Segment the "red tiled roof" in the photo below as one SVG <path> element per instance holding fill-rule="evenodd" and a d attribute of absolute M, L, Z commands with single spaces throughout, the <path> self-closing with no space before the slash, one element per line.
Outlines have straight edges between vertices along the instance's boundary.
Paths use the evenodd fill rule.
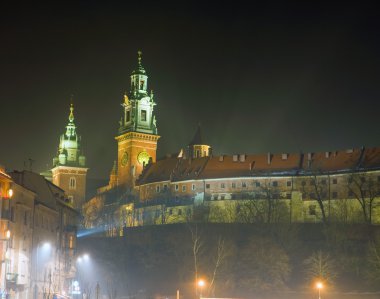
<path fill-rule="evenodd" d="M 181 181 L 197 179 L 227 178 L 278 175 L 289 175 L 306 174 L 311 171 L 326 172 L 333 173 L 356 170 L 375 169 L 380 169 L 380 148 L 371 148 L 367 149 L 355 149 L 329 152 L 325 152 L 298 154 L 271 154 L 218 156 L 191 159 L 173 158 L 169 158 L 162 160 L 150 165 L 144 170 L 137 183 L 139 185 L 168 180 L 173 181 Z"/>

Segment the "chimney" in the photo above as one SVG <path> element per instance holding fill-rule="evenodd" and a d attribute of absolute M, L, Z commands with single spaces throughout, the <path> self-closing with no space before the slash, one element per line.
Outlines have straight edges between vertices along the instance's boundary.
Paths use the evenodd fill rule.
<path fill-rule="evenodd" d="M 282 156 L 282 160 L 287 160 L 288 158 L 288 154 L 287 153 L 283 153 Z"/>
<path fill-rule="evenodd" d="M 246 155 L 244 154 L 242 154 L 239 156 L 240 162 L 245 162 L 246 158 Z"/>

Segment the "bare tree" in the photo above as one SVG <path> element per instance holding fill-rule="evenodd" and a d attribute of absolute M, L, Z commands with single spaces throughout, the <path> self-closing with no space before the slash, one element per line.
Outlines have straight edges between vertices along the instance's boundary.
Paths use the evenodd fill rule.
<path fill-rule="evenodd" d="M 317 251 L 319 252 L 314 252 L 311 256 L 304 261 L 304 265 L 306 266 L 305 272 L 309 280 L 313 280 L 317 278 L 323 280 L 325 283 L 332 284 L 337 276 L 337 273 L 335 269 L 335 265 L 333 261 L 328 254 L 321 251 Z"/>
<path fill-rule="evenodd" d="M 194 280 L 196 284 L 198 281 L 198 274 L 199 266 L 198 264 L 202 247 L 203 247 L 203 244 L 200 233 L 198 231 L 198 227 L 196 223 L 194 228 L 190 225 L 188 226 L 191 234 L 191 247 L 193 259 L 194 267 Z M 198 294 L 198 288 L 195 288 L 195 296 L 199 295 Z"/>
<path fill-rule="evenodd" d="M 107 291 L 107 298 L 110 299 L 117 299 L 117 289 L 115 283 L 112 279 L 109 279 L 108 278 L 106 287 Z"/>
<path fill-rule="evenodd" d="M 363 215 L 364 221 L 369 224 L 373 223 L 372 222 L 372 218 L 374 202 L 376 198 L 380 196 L 380 182 L 377 177 L 367 173 L 353 173 L 347 177 L 347 185 L 349 196 L 353 196 L 359 203 L 361 207 Z"/>

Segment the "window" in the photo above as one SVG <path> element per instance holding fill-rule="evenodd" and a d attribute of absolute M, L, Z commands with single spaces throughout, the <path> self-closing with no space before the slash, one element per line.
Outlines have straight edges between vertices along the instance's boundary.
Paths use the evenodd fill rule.
<path fill-rule="evenodd" d="M 71 235 L 70 234 L 69 241 L 69 248 L 72 249 L 74 248 L 74 243 L 73 245 L 74 241 L 74 237 Z"/>
<path fill-rule="evenodd" d="M 186 185 L 183 185 L 182 188 L 182 192 L 185 192 L 186 190 Z"/>
<path fill-rule="evenodd" d="M 74 200 L 74 197 L 71 195 L 69 195 L 68 198 L 70 204 L 73 204 Z"/>
<path fill-rule="evenodd" d="M 76 178 L 74 177 L 70 177 L 69 182 L 69 189 L 75 190 L 76 188 Z"/>
<path fill-rule="evenodd" d="M 256 182 L 256 187 L 260 187 L 260 182 Z"/>
<path fill-rule="evenodd" d="M 232 188 L 236 188 L 236 183 L 232 183 Z"/>
<path fill-rule="evenodd" d="M 225 195 L 221 195 L 221 200 L 224 200 L 225 199 Z"/>
<path fill-rule="evenodd" d="M 221 183 L 221 188 L 225 188 L 225 183 Z"/>
<path fill-rule="evenodd" d="M 173 214 L 173 210 L 171 209 L 169 209 L 169 215 L 172 215 Z"/>
<path fill-rule="evenodd" d="M 291 187 L 292 186 L 292 182 L 291 181 L 287 181 L 287 187 Z"/>
<path fill-rule="evenodd" d="M 144 88 L 144 80 L 140 80 L 140 88 L 138 89 L 143 90 Z"/>
<path fill-rule="evenodd" d="M 198 150 L 196 150 L 196 155 L 195 156 L 196 158 L 200 157 L 200 151 Z"/>
<path fill-rule="evenodd" d="M 194 191 L 196 189 L 195 184 L 192 184 L 192 190 Z"/>
<path fill-rule="evenodd" d="M 322 185 L 326 185 L 326 179 L 322 179 L 321 182 Z"/>
<path fill-rule="evenodd" d="M 141 121 L 147 121 L 147 111 L 145 110 L 141 110 Z"/>
<path fill-rule="evenodd" d="M 247 186 L 246 187 L 246 182 L 242 182 L 242 188 L 246 188 Z"/>
<path fill-rule="evenodd" d="M 277 187 L 278 186 L 278 182 L 277 181 L 273 181 L 272 184 L 273 187 Z"/>
<path fill-rule="evenodd" d="M 291 193 L 286 193 L 286 199 L 291 199 Z"/>
<path fill-rule="evenodd" d="M 338 197 L 338 193 L 336 192 L 332 192 L 332 198 L 336 199 Z"/>
<path fill-rule="evenodd" d="M 334 178 L 332 181 L 333 184 L 337 184 L 337 178 Z"/>
<path fill-rule="evenodd" d="M 179 185 L 177 183 L 175 186 L 175 191 L 178 191 L 179 189 Z"/>
<path fill-rule="evenodd" d="M 129 109 L 126 113 L 126 122 L 129 122 L 130 120 L 130 113 Z"/>
<path fill-rule="evenodd" d="M 163 185 L 163 190 L 166 191 L 167 191 L 168 188 L 166 184 Z"/>
<path fill-rule="evenodd" d="M 209 189 L 210 188 L 210 184 L 206 184 L 206 189 Z"/>
<path fill-rule="evenodd" d="M 178 215 L 181 216 L 182 214 L 182 209 L 178 209 Z"/>
<path fill-rule="evenodd" d="M 158 184 L 156 187 L 156 192 L 159 193 L 160 191 L 160 186 Z"/>
<path fill-rule="evenodd" d="M 311 216 L 315 216 L 316 214 L 316 205 L 310 205 L 309 208 L 309 215 Z"/>

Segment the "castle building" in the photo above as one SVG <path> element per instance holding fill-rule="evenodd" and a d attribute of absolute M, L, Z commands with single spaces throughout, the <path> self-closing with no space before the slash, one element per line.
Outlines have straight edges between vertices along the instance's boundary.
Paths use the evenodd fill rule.
<path fill-rule="evenodd" d="M 150 162 L 156 162 L 156 157 L 157 143 L 158 139 L 156 121 L 154 110 L 155 104 L 152 90 L 148 95 L 148 77 L 142 63 L 141 50 L 138 53 L 138 63 L 137 68 L 131 73 L 131 85 L 129 93 L 124 95 L 124 102 L 122 103 L 123 111 L 118 134 L 115 138 L 118 144 L 117 172 L 118 180 L 118 184 L 121 188 L 130 190 L 134 187 L 135 181 L 141 173 L 144 166 Z"/>
<path fill-rule="evenodd" d="M 70 106 L 69 121 L 66 127 L 66 131 L 61 135 L 58 150 L 58 155 L 53 158 L 53 167 L 51 170 L 51 179 L 53 183 L 63 189 L 74 208 L 80 210 L 85 200 L 86 190 L 86 179 L 88 168 L 86 168 L 86 159 L 83 153 L 81 145 L 81 138 L 77 133 L 74 121 L 74 108 L 72 103 Z"/>
<path fill-rule="evenodd" d="M 132 72 L 130 93 L 124 96 L 123 115 L 120 121 L 119 133 L 116 137 L 118 144 L 118 159 L 111 172 L 109 185 L 99 189 L 97 195 L 84 204 L 83 211 L 86 228 L 103 226 L 108 236 L 123 235 L 124 228 L 131 226 L 159 224 L 192 221 L 267 223 L 280 222 L 360 222 L 380 224 L 380 148 L 365 148 L 313 153 L 247 154 L 222 155 L 216 156 L 212 154 L 212 147 L 203 140 L 199 125 L 191 142 L 176 154 L 156 160 L 156 152 L 158 139 L 154 108 L 156 104 L 152 93 L 148 97 L 146 72 L 141 63 L 141 52 L 139 52 L 137 69 Z"/>

